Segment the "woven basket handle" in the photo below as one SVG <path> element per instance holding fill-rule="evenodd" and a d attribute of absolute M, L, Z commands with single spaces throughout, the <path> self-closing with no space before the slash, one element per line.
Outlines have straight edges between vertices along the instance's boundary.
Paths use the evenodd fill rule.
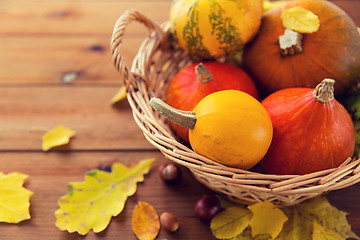
<path fill-rule="evenodd" d="M 115 67 L 120 73 L 124 84 L 128 90 L 134 79 L 134 74 L 129 71 L 121 54 L 121 48 L 125 30 L 128 25 L 133 21 L 139 22 L 145 25 L 145 27 L 149 29 L 150 32 L 156 32 L 160 37 L 161 40 L 163 35 L 164 34 L 160 27 L 149 19 L 142 13 L 136 10 L 128 10 L 122 14 L 119 18 L 115 24 L 112 36 L 111 42 L 112 60 Z"/>

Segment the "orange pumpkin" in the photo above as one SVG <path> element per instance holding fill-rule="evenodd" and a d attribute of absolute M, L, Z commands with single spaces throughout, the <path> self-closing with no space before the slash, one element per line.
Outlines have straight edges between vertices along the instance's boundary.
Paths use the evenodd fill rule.
<path fill-rule="evenodd" d="M 360 72 L 360 37 L 357 27 L 349 16 L 342 10 L 331 2 L 320 0 L 295 0 L 282 3 L 264 13 L 261 27 L 256 37 L 252 42 L 248 44 L 244 51 L 244 66 L 253 79 L 259 87 L 259 91 L 265 96 L 273 92 L 284 88 L 295 87 L 315 87 L 318 83 L 318 79 L 331 78 L 336 80 L 335 91 L 338 97 L 343 95 L 356 81 Z M 279 43 L 279 36 L 283 35 L 285 31 L 281 17 L 282 12 L 293 7 L 302 7 L 312 12 L 318 16 L 320 23 L 320 27 L 316 32 L 308 34 L 301 34 L 302 39 L 301 42 L 302 51 L 293 53 L 293 55 L 286 53 L 282 53 Z"/>
<path fill-rule="evenodd" d="M 259 100 L 259 96 L 257 88 L 252 80 L 244 70 L 233 65 L 212 61 L 207 61 L 202 63 L 196 63 L 186 66 L 178 72 L 170 82 L 166 94 L 166 103 L 175 108 L 182 110 L 192 111 L 194 108 L 203 98 L 211 93 L 223 90 L 233 89 L 245 92 Z M 175 132 L 185 143 L 189 143 L 188 130 L 170 121 L 170 125 Z"/>
<path fill-rule="evenodd" d="M 260 102 L 250 95 L 242 91 L 236 90 L 222 90 L 210 94 L 203 98 L 196 106 L 193 111 L 187 111 L 179 110 L 168 105 L 160 99 L 152 98 L 149 103 L 153 108 L 169 120 L 188 129 L 189 133 L 189 141 L 192 148 L 195 152 L 212 160 L 223 164 L 229 166 L 247 170 L 256 165 L 265 155 L 271 143 L 273 133 L 273 129 L 271 119 L 267 111 Z"/>
<path fill-rule="evenodd" d="M 350 116 L 346 110 L 334 97 L 334 81 L 331 79 L 324 79 L 315 89 L 309 88 L 289 88 L 280 90 L 271 94 L 261 102 L 271 117 L 274 133 L 270 148 L 262 161 L 262 165 L 267 172 L 273 174 L 305 174 L 309 173 L 337 167 L 341 164 L 349 157 L 353 156 L 355 145 L 355 139 L 354 126 Z"/>

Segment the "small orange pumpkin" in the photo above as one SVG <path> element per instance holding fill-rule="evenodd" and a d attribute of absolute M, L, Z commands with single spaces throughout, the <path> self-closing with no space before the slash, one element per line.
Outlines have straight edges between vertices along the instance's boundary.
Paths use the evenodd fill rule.
<path fill-rule="evenodd" d="M 341 9 L 331 2 L 322 0 L 295 0 L 282 3 L 264 13 L 261 27 L 255 39 L 247 45 L 244 51 L 244 60 L 245 68 L 259 87 L 259 91 L 265 96 L 273 92 L 284 88 L 295 87 L 315 87 L 318 83 L 318 79 L 331 78 L 336 80 L 335 91 L 338 97 L 343 95 L 356 81 L 360 72 L 360 37 L 357 27 L 349 16 Z M 320 27 L 316 32 L 307 34 L 302 34 L 302 52 L 296 52 L 292 55 L 286 53 L 282 55 L 279 43 L 279 36 L 283 35 L 285 31 L 281 17 L 282 12 L 293 7 L 301 7 L 306 9 L 318 16 L 320 23 Z"/>
<path fill-rule="evenodd" d="M 196 106 L 193 111 L 185 111 L 176 109 L 157 98 L 151 98 L 149 103 L 152 107 L 166 118 L 188 129 L 190 145 L 195 152 L 212 160 L 223 164 L 229 166 L 247 170 L 256 165 L 265 155 L 271 143 L 273 133 L 273 129 L 271 119 L 267 111 L 260 102 L 250 95 L 244 92 L 236 90 L 224 90 L 212 93 L 203 98 Z"/>
<path fill-rule="evenodd" d="M 259 96 L 257 88 L 252 80 L 246 72 L 240 68 L 233 65 L 214 61 L 204 61 L 206 62 L 188 65 L 179 71 L 170 82 L 166 94 L 165 102 L 176 109 L 192 111 L 197 104 L 206 96 L 214 92 L 231 89 L 242 91 L 249 94 L 258 100 Z M 170 121 L 170 125 L 174 131 L 185 143 L 189 143 L 188 130 Z"/>
<path fill-rule="evenodd" d="M 331 79 L 324 79 L 315 89 L 309 88 L 289 88 L 280 90 L 271 94 L 261 102 L 271 117 L 274 133 L 270 148 L 262 161 L 262 165 L 267 172 L 273 174 L 305 174 L 309 173 L 337 167 L 341 164 L 349 157 L 353 156 L 355 145 L 355 139 L 354 126 L 350 116 L 346 110 L 334 97 L 334 85 L 335 81 Z"/>

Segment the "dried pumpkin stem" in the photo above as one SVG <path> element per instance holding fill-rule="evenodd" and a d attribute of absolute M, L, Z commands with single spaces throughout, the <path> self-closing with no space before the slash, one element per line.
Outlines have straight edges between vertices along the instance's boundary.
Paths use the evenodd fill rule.
<path fill-rule="evenodd" d="M 283 35 L 279 36 L 279 39 L 280 51 L 283 56 L 290 56 L 303 51 L 302 43 L 303 35 L 300 33 L 289 29 L 285 29 L 285 31 Z"/>
<path fill-rule="evenodd" d="M 170 106 L 160 99 L 158 98 L 151 98 L 149 103 L 153 108 L 167 119 L 185 128 L 189 129 L 193 129 L 197 120 L 195 112 L 179 110 Z"/>
<path fill-rule="evenodd" d="M 213 80 L 213 76 L 209 70 L 202 64 L 204 63 L 199 63 L 195 68 L 195 72 L 198 80 L 202 83 L 206 83 L 212 80 Z"/>
<path fill-rule="evenodd" d="M 313 92 L 313 97 L 314 95 L 315 99 L 319 101 L 319 102 L 326 103 L 330 102 L 334 97 L 334 85 L 335 81 L 333 79 L 329 79 L 325 78 L 321 83 L 317 85 Z"/>

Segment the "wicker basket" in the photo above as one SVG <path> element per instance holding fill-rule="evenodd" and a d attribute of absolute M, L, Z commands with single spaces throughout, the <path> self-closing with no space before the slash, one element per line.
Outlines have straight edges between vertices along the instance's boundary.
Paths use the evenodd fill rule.
<path fill-rule="evenodd" d="M 163 98 L 168 83 L 177 72 L 186 65 L 192 63 L 190 56 L 178 47 L 172 38 L 168 21 L 159 27 L 141 13 L 135 10 L 127 10 L 118 20 L 115 25 L 111 43 L 114 64 L 127 88 L 128 100 L 133 112 L 133 117 L 148 141 L 157 148 L 169 159 L 191 170 L 196 179 L 214 191 L 224 194 L 234 201 L 244 204 L 251 204 L 259 201 L 268 200 L 280 207 L 292 205 L 321 194 L 325 192 L 350 186 L 360 181 L 360 159 L 347 159 L 340 167 L 303 175 L 275 175 L 253 172 L 224 166 L 196 153 L 178 141 L 169 128 L 165 119 L 152 109 L 148 103 L 151 97 L 158 97 Z M 125 29 L 133 20 L 143 24 L 149 29 L 150 33 L 140 47 L 138 53 L 134 59 L 131 71 L 126 67 L 121 54 L 121 48 Z"/>

